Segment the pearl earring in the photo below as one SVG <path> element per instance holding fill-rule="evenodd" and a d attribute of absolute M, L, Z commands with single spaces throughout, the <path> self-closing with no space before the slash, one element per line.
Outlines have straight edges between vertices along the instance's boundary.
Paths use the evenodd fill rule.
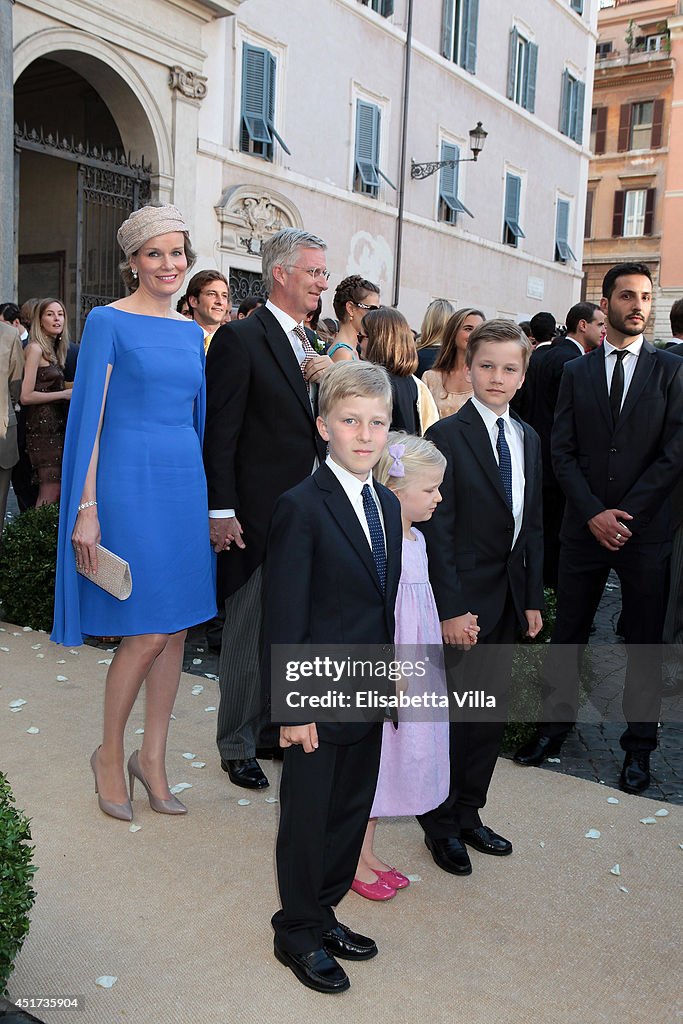
<path fill-rule="evenodd" d="M 137 279 L 138 275 L 138 272 L 136 268 L 131 268 L 131 271 L 134 278 Z"/>

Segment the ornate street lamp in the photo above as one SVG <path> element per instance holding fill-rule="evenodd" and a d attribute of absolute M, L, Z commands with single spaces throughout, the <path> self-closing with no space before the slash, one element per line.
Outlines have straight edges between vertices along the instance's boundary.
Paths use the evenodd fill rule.
<path fill-rule="evenodd" d="M 423 163 L 417 163 L 411 159 L 411 179 L 424 179 L 446 166 L 452 167 L 461 162 L 476 162 L 484 146 L 488 134 L 484 129 L 480 120 L 469 133 L 472 156 L 468 158 L 462 158 L 455 160 L 447 160 Z"/>

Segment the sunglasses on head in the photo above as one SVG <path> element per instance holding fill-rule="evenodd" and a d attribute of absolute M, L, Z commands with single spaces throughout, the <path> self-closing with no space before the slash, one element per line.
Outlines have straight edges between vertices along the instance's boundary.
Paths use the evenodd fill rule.
<path fill-rule="evenodd" d="M 368 311 L 373 310 L 377 310 L 381 307 L 377 305 L 372 305 L 364 303 L 358 302 L 354 302 L 354 305 L 358 308 Z"/>

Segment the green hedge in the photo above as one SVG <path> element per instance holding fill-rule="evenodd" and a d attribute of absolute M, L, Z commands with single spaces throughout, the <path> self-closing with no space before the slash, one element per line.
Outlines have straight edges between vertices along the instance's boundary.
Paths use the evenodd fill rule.
<path fill-rule="evenodd" d="M 43 630 L 50 631 L 53 623 L 55 575 L 59 510 L 58 504 L 48 504 L 35 509 L 30 509 L 6 524 L 0 545 L 0 603 L 7 621 Z"/>
<path fill-rule="evenodd" d="M 30 921 L 30 912 L 36 896 L 31 884 L 36 868 L 32 864 L 31 832 L 28 818 L 14 806 L 15 801 L 6 776 L 0 771 L 0 996 L 7 992 L 6 986 L 16 958 L 28 933 Z"/>

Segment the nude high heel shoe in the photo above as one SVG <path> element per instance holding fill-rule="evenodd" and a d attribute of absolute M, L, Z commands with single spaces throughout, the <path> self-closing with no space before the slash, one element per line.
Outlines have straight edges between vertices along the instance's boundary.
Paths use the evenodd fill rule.
<path fill-rule="evenodd" d="M 90 763 L 95 780 L 95 791 L 98 796 L 98 804 L 100 809 L 106 814 L 116 819 L 129 822 L 133 820 L 133 813 L 130 801 L 122 803 L 116 803 L 103 799 L 99 794 L 96 767 L 96 762 L 97 754 L 100 748 L 98 746 L 91 756 Z"/>
<path fill-rule="evenodd" d="M 128 760 L 128 768 L 131 800 L 133 799 L 134 779 L 137 778 L 146 790 L 151 809 L 159 813 L 177 815 L 187 814 L 187 807 L 173 795 L 167 800 L 160 799 L 153 794 L 141 770 L 139 763 L 139 751 L 135 750 Z"/>

